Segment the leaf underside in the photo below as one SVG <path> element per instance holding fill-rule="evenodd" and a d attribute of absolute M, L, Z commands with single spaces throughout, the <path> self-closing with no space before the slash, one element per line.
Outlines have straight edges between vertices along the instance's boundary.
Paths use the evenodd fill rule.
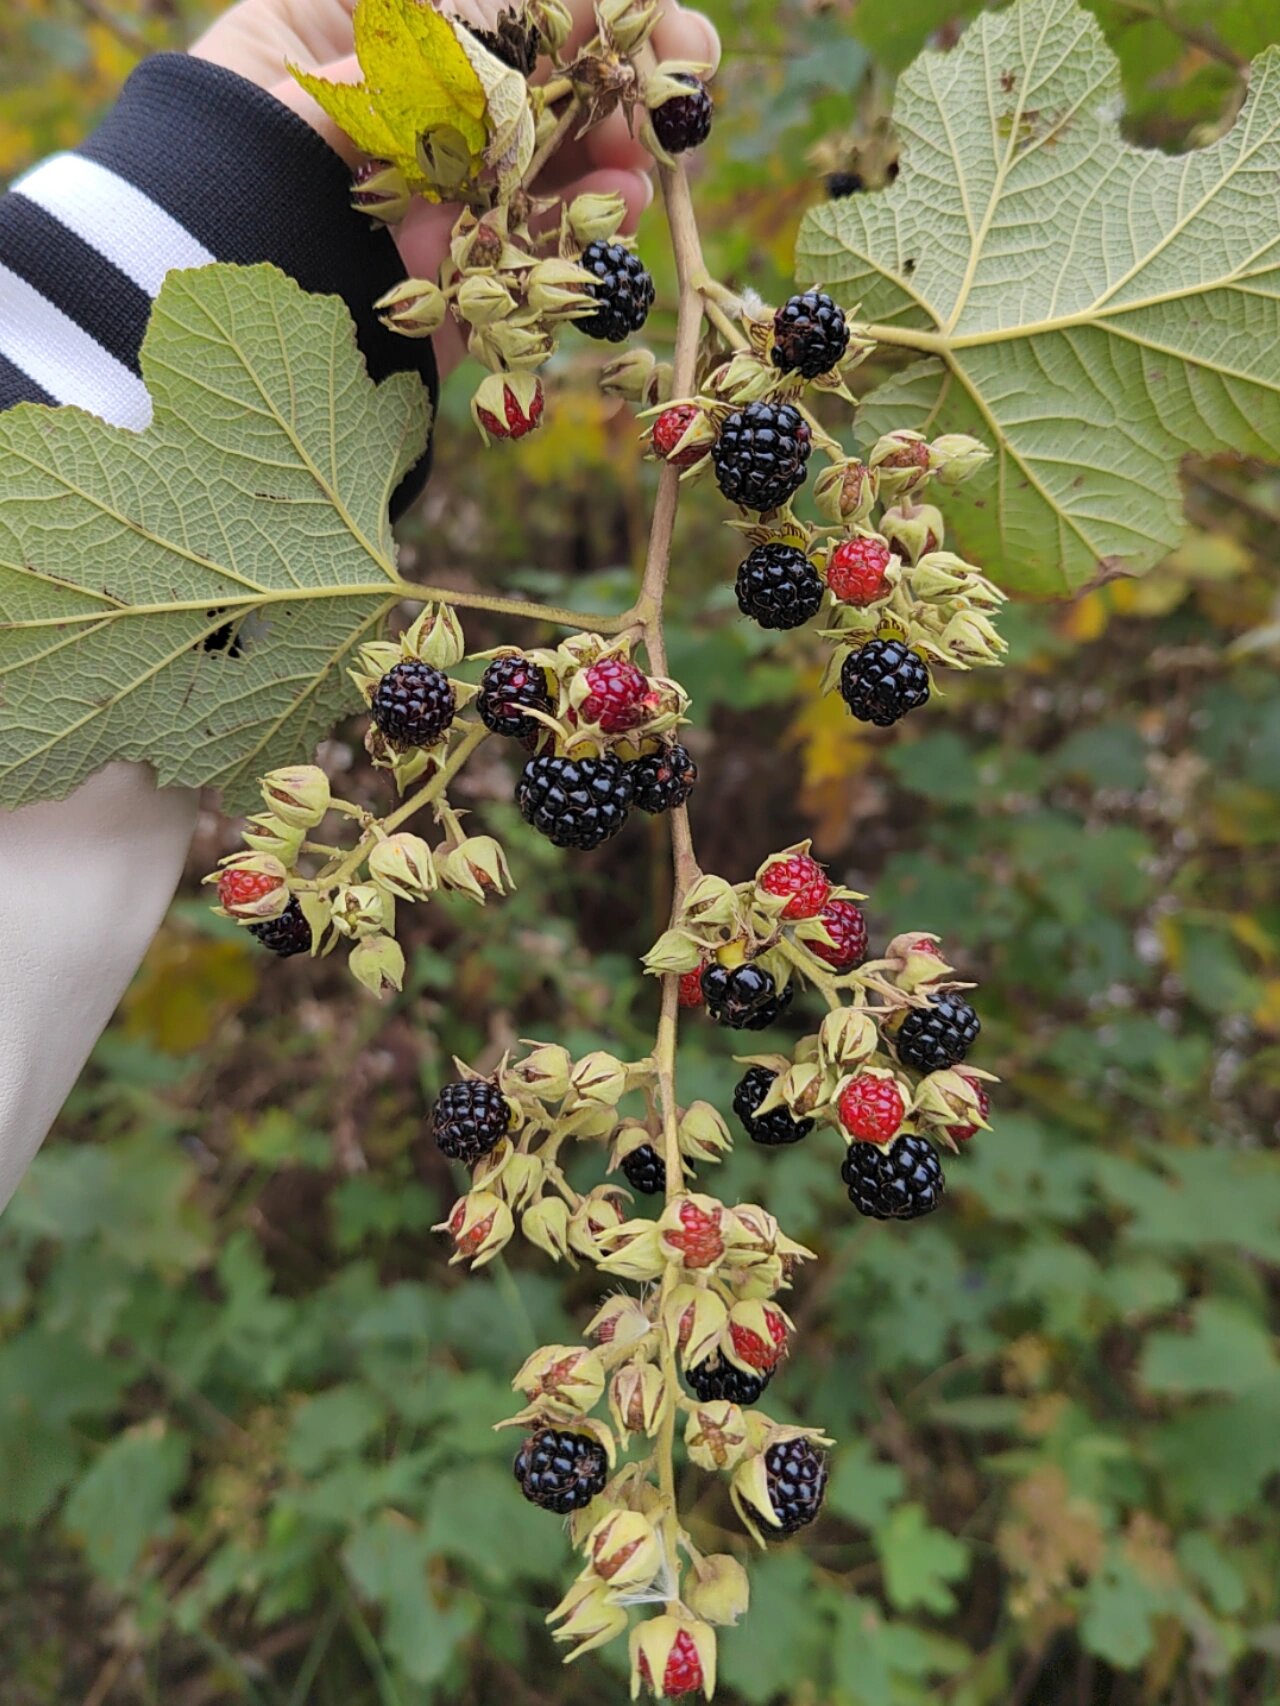
<path fill-rule="evenodd" d="M 1119 67 L 1095 19 L 1072 0 L 1022 0 L 1002 13 L 983 15 L 950 53 L 923 53 L 899 84 L 893 120 L 903 143 L 902 174 L 890 189 L 817 207 L 804 218 L 797 255 L 800 278 L 821 280 L 864 318 L 926 353 L 867 397 L 861 419 L 867 441 L 894 427 L 972 432 L 997 452 L 987 470 L 956 494 L 953 507 L 964 544 L 1004 586 L 1043 595 L 1070 592 L 1105 572 L 1141 573 L 1160 560 L 1182 534 L 1179 462 L 1186 453 L 1231 451 L 1270 457 L 1280 452 L 1280 48 L 1271 48 L 1254 63 L 1248 99 L 1233 127 L 1213 145 L 1176 157 L 1134 148 L 1121 138 Z"/>
<path fill-rule="evenodd" d="M 211 267 L 168 275 L 155 307 L 140 359 L 155 418 L 144 433 L 123 431 L 77 409 L 21 405 L 0 418 L 0 806 L 62 797 L 108 760 L 150 761 L 161 784 L 217 785 L 234 811 L 252 802 L 258 774 L 310 751 L 356 699 L 343 667 L 350 650 L 395 606 L 397 577 L 389 519 L 389 495 L 425 446 L 429 406 L 418 378 L 402 373 L 375 387 L 356 346 L 353 325 L 340 299 L 308 295 L 273 267 Z"/>

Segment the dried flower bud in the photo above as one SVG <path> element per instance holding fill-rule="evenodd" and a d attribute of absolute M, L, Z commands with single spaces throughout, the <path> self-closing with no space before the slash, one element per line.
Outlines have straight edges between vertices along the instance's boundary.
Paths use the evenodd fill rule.
<path fill-rule="evenodd" d="M 504 851 L 500 844 L 490 836 L 466 837 L 447 853 L 440 864 L 440 879 L 444 886 L 466 895 L 482 906 L 491 895 L 504 896 L 514 887 Z"/>
<path fill-rule="evenodd" d="M 642 1590 L 654 1579 L 663 1564 L 663 1549 L 659 1535 L 647 1517 L 634 1509 L 611 1512 L 599 1522 L 588 1537 L 586 1548 L 592 1570 L 616 1592 Z"/>
<path fill-rule="evenodd" d="M 525 1238 L 556 1261 L 569 1256 L 569 1224 L 570 1212 L 566 1203 L 557 1196 L 548 1196 L 536 1202 L 522 1214 L 520 1229 Z"/>
<path fill-rule="evenodd" d="M 989 1129 L 982 1111 L 985 1094 L 972 1067 L 962 1071 L 954 1068 L 930 1073 L 917 1083 L 910 1111 L 923 1120 L 945 1128 L 952 1125 L 974 1126 Z"/>
<path fill-rule="evenodd" d="M 616 1106 L 627 1088 L 627 1073 L 621 1062 L 602 1051 L 593 1051 L 575 1065 L 570 1076 L 570 1094 L 567 1106 L 571 1110 L 586 1103 L 612 1108 Z"/>
<path fill-rule="evenodd" d="M 735 1404 L 720 1399 L 697 1404 L 689 1413 L 684 1432 L 684 1442 L 691 1461 L 701 1468 L 714 1473 L 732 1470 L 741 1458 L 747 1446 L 747 1426 L 742 1410 Z"/>
<path fill-rule="evenodd" d="M 323 770 L 314 765 L 301 765 L 271 771 L 262 778 L 261 789 L 267 809 L 291 828 L 304 830 L 316 827 L 329 810 L 331 797 L 329 779 Z"/>
<path fill-rule="evenodd" d="M 829 1012 L 823 1021 L 818 1034 L 819 1063 L 828 1071 L 858 1065 L 872 1058 L 879 1045 L 879 1033 L 874 1018 L 863 1008 L 841 1007 Z"/>
<path fill-rule="evenodd" d="M 975 610 L 960 610 L 948 621 L 937 643 L 949 661 L 969 667 L 998 665 L 1007 651 L 1007 643 L 984 614 Z"/>
<path fill-rule="evenodd" d="M 301 854 L 306 832 L 300 828 L 292 828 L 273 813 L 264 813 L 248 819 L 241 836 L 245 846 L 257 853 L 267 854 L 277 859 L 288 869 L 293 869 Z"/>
<path fill-rule="evenodd" d="M 599 380 L 600 389 L 605 393 L 639 403 L 647 400 L 648 387 L 658 366 L 657 359 L 651 351 L 641 348 L 627 350 L 611 359 L 602 369 Z"/>
<path fill-rule="evenodd" d="M 585 1415 L 595 1408 L 605 1390 L 605 1370 L 598 1351 L 579 1346 L 552 1345 L 541 1347 L 529 1356 L 513 1380 L 513 1387 L 552 1412 L 562 1412 L 568 1416 Z M 523 1218 L 528 1222 L 532 1210 Z"/>
<path fill-rule="evenodd" d="M 680 1356 L 683 1368 L 692 1367 L 712 1354 L 727 1323 L 728 1307 L 716 1293 L 690 1283 L 675 1286 L 669 1296 L 663 1312 L 663 1327 Z"/>
<path fill-rule="evenodd" d="M 703 962 L 703 949 L 686 931 L 679 929 L 670 929 L 663 934 L 645 956 L 643 962 L 649 971 L 656 975 L 671 973 L 683 973 L 697 969 Z"/>
<path fill-rule="evenodd" d="M 447 298 L 436 284 L 427 279 L 406 279 L 385 294 L 374 304 L 383 325 L 393 331 L 410 338 L 426 338 L 434 334 L 443 323 L 447 310 Z"/>
<path fill-rule="evenodd" d="M 703 876 L 693 886 L 686 897 L 681 916 L 685 924 L 702 930 L 710 926 L 735 927 L 740 920 L 740 899 L 735 889 L 726 879 L 715 876 Z"/>
<path fill-rule="evenodd" d="M 545 1165 L 538 1156 L 514 1150 L 509 1141 L 505 1141 L 478 1162 L 472 1173 L 473 1186 L 494 1190 L 517 1212 L 536 1197 L 541 1190 L 545 1179 Z"/>
<path fill-rule="evenodd" d="M 595 0 L 595 14 L 602 33 L 624 55 L 631 55 L 647 41 L 659 17 L 660 7 L 654 0 Z"/>
<path fill-rule="evenodd" d="M 991 452 L 982 442 L 966 434 L 946 434 L 933 441 L 929 447 L 929 469 L 948 487 L 956 487 L 978 472 L 991 457 Z"/>
<path fill-rule="evenodd" d="M 466 642 L 462 624 L 455 608 L 449 603 L 426 603 L 414 621 L 400 636 L 400 648 L 404 657 L 420 659 L 443 671 L 453 669 L 466 656 Z"/>
<path fill-rule="evenodd" d="M 621 1225 L 625 1218 L 617 1187 L 605 1185 L 597 1187 L 580 1201 L 569 1219 L 569 1244 L 575 1252 L 594 1262 L 601 1258 L 603 1251 L 600 1240 L 603 1235 Z"/>
<path fill-rule="evenodd" d="M 636 1280 L 656 1279 L 666 1267 L 666 1257 L 660 1244 L 656 1223 L 645 1220 L 632 1220 L 601 1236 L 599 1241 L 608 1253 L 598 1264 L 601 1271 Z"/>
<path fill-rule="evenodd" d="M 351 973 L 361 985 L 380 998 L 402 989 L 405 971 L 405 957 L 402 949 L 392 936 L 381 934 L 372 934 L 356 942 L 348 958 L 348 966 Z"/>
<path fill-rule="evenodd" d="M 554 352 L 555 342 L 551 333 L 543 328 L 540 323 L 525 316 L 515 316 L 509 319 L 474 328 L 468 343 L 469 352 L 490 369 L 500 372 L 535 369 L 543 365 Z"/>
<path fill-rule="evenodd" d="M 885 948 L 883 957 L 889 975 L 896 987 L 910 994 L 919 988 L 936 982 L 951 975 L 953 968 L 946 959 L 937 936 L 929 933 L 908 933 L 897 935 Z"/>
<path fill-rule="evenodd" d="M 869 518 L 879 498 L 879 475 L 858 459 L 849 459 L 830 466 L 819 475 L 814 488 L 814 501 L 824 518 L 837 524 L 862 524 Z"/>
<path fill-rule="evenodd" d="M 882 498 L 891 499 L 915 490 L 929 477 L 929 446 L 921 433 L 903 429 L 882 436 L 873 447 L 868 457 L 869 466 L 877 471 L 879 478 L 879 490 Z"/>
<path fill-rule="evenodd" d="M 353 178 L 350 199 L 352 208 L 383 224 L 396 224 L 403 218 L 411 202 L 411 195 L 403 173 L 392 162 L 372 158 L 357 168 Z"/>
<path fill-rule="evenodd" d="M 879 530 L 895 551 L 909 563 L 917 563 L 924 555 L 940 550 L 945 538 L 945 523 L 941 511 L 931 505 L 908 502 L 885 510 L 880 519 Z"/>
<path fill-rule="evenodd" d="M 373 882 L 340 886 L 333 896 L 333 925 L 343 935 L 353 939 L 380 933 L 393 916 L 387 894 Z"/>
<path fill-rule="evenodd" d="M 552 258 L 538 263 L 529 274 L 526 287 L 526 295 L 530 307 L 544 319 L 553 322 L 580 318 L 598 311 L 599 304 L 587 291 L 587 286 L 595 282 L 592 274 L 575 262 L 565 259 Z"/>
<path fill-rule="evenodd" d="M 585 1335 L 597 1338 L 601 1344 L 615 1344 L 623 1347 L 637 1343 L 652 1330 L 652 1323 L 639 1300 L 631 1295 L 618 1295 L 606 1300 L 586 1326 Z"/>
<path fill-rule="evenodd" d="M 595 241 L 610 242 L 617 234 L 626 218 L 627 206 L 624 198 L 616 192 L 579 195 L 570 203 L 567 212 L 569 228 L 578 247 L 584 249 Z"/>
<path fill-rule="evenodd" d="M 488 326 L 505 319 L 514 313 L 517 304 L 513 295 L 499 279 L 488 273 L 474 273 L 464 278 L 459 285 L 455 297 L 455 307 L 463 319 L 472 326 Z"/>
<path fill-rule="evenodd" d="M 518 440 L 537 428 L 542 420 L 545 406 L 542 381 L 535 373 L 491 374 L 481 381 L 471 401 L 472 416 L 486 444 L 492 439 Z"/>
<path fill-rule="evenodd" d="M 574 1647 L 565 1662 L 570 1662 L 588 1652 L 607 1644 L 626 1630 L 629 1620 L 626 1610 L 614 1603 L 608 1586 L 592 1576 L 578 1580 L 547 1619 L 548 1624 L 561 1624 L 553 1632 L 554 1641 Z"/>
<path fill-rule="evenodd" d="M 369 858 L 369 872 L 378 884 L 400 898 L 412 902 L 426 899 L 436 886 L 436 875 L 430 848 L 424 840 L 410 833 L 400 832 L 377 844 Z"/>
<path fill-rule="evenodd" d="M 518 1098 L 525 1093 L 548 1105 L 560 1102 L 567 1093 L 572 1062 L 567 1050 L 559 1045 L 538 1045 L 521 1062 L 502 1068 L 500 1082 L 503 1091 Z"/>
<path fill-rule="evenodd" d="M 556 55 L 564 48 L 572 32 L 573 24 L 573 13 L 563 0 L 531 0 L 528 12 L 529 21 L 537 29 L 542 47 L 549 55 Z"/>
<path fill-rule="evenodd" d="M 632 1629 L 630 1639 L 632 1700 L 637 1697 L 642 1686 L 659 1696 L 673 1696 L 701 1691 L 708 1700 L 714 1695 L 716 1672 L 716 1638 L 711 1627 L 694 1619 L 664 1615 L 638 1624 Z"/>
<path fill-rule="evenodd" d="M 654 1435 L 659 1428 L 669 1395 L 667 1383 L 656 1363 L 646 1362 L 628 1363 L 616 1371 L 609 1383 L 609 1405 L 619 1433 L 623 1436 L 624 1445 L 631 1434 Z"/>
<path fill-rule="evenodd" d="M 695 1100 L 680 1118 L 678 1133 L 681 1152 L 692 1160 L 714 1163 L 719 1161 L 732 1147 L 733 1141 L 726 1122 L 719 1112 L 708 1103 Z"/>
<path fill-rule="evenodd" d="M 749 1608 L 750 1594 L 747 1572 L 735 1557 L 727 1554 L 711 1554 L 694 1559 L 685 1586 L 684 1599 L 689 1609 L 706 1622 L 721 1626 L 734 1626 Z"/>
<path fill-rule="evenodd" d="M 508 1205 L 493 1192 L 473 1191 L 457 1201 L 447 1221 L 432 1229 L 447 1231 L 454 1243 L 455 1253 L 450 1262 L 470 1261 L 477 1268 L 485 1264 L 502 1250 L 514 1235 L 514 1218 Z"/>

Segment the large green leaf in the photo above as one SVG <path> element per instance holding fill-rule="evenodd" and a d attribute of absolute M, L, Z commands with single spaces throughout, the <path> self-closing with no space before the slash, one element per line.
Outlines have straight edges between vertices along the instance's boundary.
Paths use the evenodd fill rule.
<path fill-rule="evenodd" d="M 424 446 L 428 415 L 421 386 L 411 374 L 375 386 L 368 378 L 342 301 L 308 295 L 276 269 L 215 267 L 170 275 L 158 299 L 142 351 L 142 372 L 154 403 L 154 421 L 143 434 L 122 431 L 76 409 L 21 406 L 0 419 L 0 805 L 62 796 L 109 759 L 149 760 L 163 783 L 219 784 L 233 809 L 249 799 L 257 774 L 309 751 L 354 697 L 341 666 L 350 650 L 395 605 L 399 583 L 388 519 L 389 494 Z M 230 622 L 240 634 L 238 653 L 202 648 Z"/>
<path fill-rule="evenodd" d="M 1268 456 L 1280 450 L 1280 52 L 1271 48 L 1254 63 L 1249 97 L 1234 127 L 1213 145 L 1176 158 L 1131 147 L 1121 138 L 1119 69 L 1095 18 L 1072 0 L 1023 0 L 973 24 L 953 52 L 923 54 L 901 80 L 894 115 L 903 143 L 903 174 L 889 190 L 816 207 L 804 220 L 797 259 L 802 277 L 823 279 L 887 341 L 924 357 L 868 397 L 864 420 L 870 436 L 892 427 L 974 432 L 997 451 L 990 467 L 957 496 L 962 539 L 1006 585 L 1039 593 L 1065 593 L 1105 571 L 1142 572 L 1176 542 L 1182 527 L 1177 468 L 1185 452 L 1229 449 Z"/>

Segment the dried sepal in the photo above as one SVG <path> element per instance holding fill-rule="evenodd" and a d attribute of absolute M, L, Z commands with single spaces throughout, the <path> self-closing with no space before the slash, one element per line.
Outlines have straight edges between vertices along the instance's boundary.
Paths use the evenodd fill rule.
<path fill-rule="evenodd" d="M 662 1317 L 663 1327 L 686 1369 L 706 1360 L 715 1351 L 728 1319 L 728 1306 L 717 1293 L 691 1282 L 674 1286 L 667 1297 Z"/>
<path fill-rule="evenodd" d="M 573 1647 L 563 1660 L 566 1664 L 608 1643 L 626 1631 L 629 1621 L 626 1610 L 618 1606 L 612 1598 L 608 1585 L 592 1574 L 578 1579 L 545 1621 L 553 1627 L 553 1639 L 558 1643 Z"/>
<path fill-rule="evenodd" d="M 609 1382 L 609 1406 L 618 1432 L 625 1446 L 634 1433 L 653 1438 L 660 1427 L 664 1413 L 671 1399 L 668 1383 L 659 1365 L 648 1361 L 633 1361 L 616 1370 Z"/>
<path fill-rule="evenodd" d="M 738 1405 L 722 1400 L 697 1403 L 689 1412 L 684 1431 L 684 1443 L 690 1459 L 697 1466 L 711 1472 L 729 1472 L 736 1466 L 747 1448 L 747 1429 L 744 1413 Z"/>
<path fill-rule="evenodd" d="M 527 1240 L 556 1261 L 567 1258 L 571 1261 L 570 1208 L 559 1196 L 548 1195 L 535 1202 L 523 1213 L 520 1224 L 521 1233 Z"/>
<path fill-rule="evenodd" d="M 581 1346 L 551 1345 L 541 1347 L 529 1356 L 513 1380 L 513 1387 L 541 1405 L 549 1416 L 575 1419 L 590 1412 L 604 1395 L 606 1377 L 605 1368 L 598 1351 Z"/>
<path fill-rule="evenodd" d="M 739 1561 L 729 1554 L 711 1554 L 694 1558 L 685 1584 L 684 1597 L 688 1608 L 707 1623 L 722 1626 L 735 1626 L 747 1612 L 750 1601 L 750 1590 L 747 1572 Z"/>
<path fill-rule="evenodd" d="M 663 1565 L 663 1547 L 656 1528 L 643 1513 L 633 1510 L 619 1510 L 607 1514 L 591 1531 L 585 1546 L 591 1571 L 617 1594 L 646 1588 L 653 1580 Z"/>
<path fill-rule="evenodd" d="M 467 1261 L 475 1268 L 483 1266 L 501 1251 L 514 1235 L 515 1226 L 511 1208 L 495 1193 L 487 1191 L 472 1191 L 458 1200 L 446 1221 L 435 1226 L 432 1230 L 447 1231 L 456 1248 L 449 1265 Z"/>
<path fill-rule="evenodd" d="M 643 1687 L 660 1696 L 691 1692 L 688 1685 L 691 1671 L 697 1671 L 693 1686 L 709 1700 L 714 1696 L 716 1675 L 716 1640 L 713 1628 L 697 1619 L 666 1614 L 638 1624 L 632 1629 L 630 1639 L 631 1671 L 631 1699 L 636 1700 Z M 691 1664 L 689 1652 L 696 1656 Z"/>

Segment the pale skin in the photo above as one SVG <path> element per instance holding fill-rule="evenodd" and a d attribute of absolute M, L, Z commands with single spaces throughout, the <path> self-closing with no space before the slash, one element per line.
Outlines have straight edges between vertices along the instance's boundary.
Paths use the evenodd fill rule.
<path fill-rule="evenodd" d="M 361 156 L 286 71 L 289 63 L 339 81 L 359 81 L 361 71 L 352 53 L 352 0 L 239 0 L 195 43 L 192 54 L 227 68 L 261 86 L 298 114 L 355 166 Z M 539 187 L 569 197 L 585 192 L 622 194 L 628 206 L 627 228 L 632 230 L 652 196 L 652 158 L 631 133 L 620 109 L 581 139 L 560 149 Z M 434 278 L 444 258 L 458 207 L 417 202 L 394 234 L 408 275 Z M 713 72 L 720 58 L 720 42 L 714 26 L 702 14 L 667 1 L 651 42 L 657 58 L 693 62 Z M 480 25 L 491 24 L 503 7 L 503 0 L 453 0 L 441 9 Z M 434 340 L 442 376 L 460 360 L 462 345 L 455 332 L 446 328 Z M 587 40 L 595 28 L 590 0 L 571 0 L 576 26 L 569 50 Z"/>

